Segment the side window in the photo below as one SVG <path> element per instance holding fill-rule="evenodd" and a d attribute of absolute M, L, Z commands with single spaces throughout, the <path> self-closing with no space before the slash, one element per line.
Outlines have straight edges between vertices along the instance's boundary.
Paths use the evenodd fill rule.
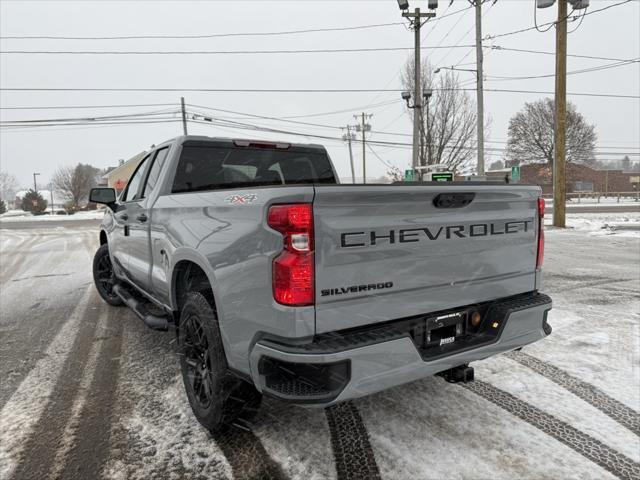
<path fill-rule="evenodd" d="M 145 170 L 146 165 L 148 164 L 149 156 L 146 156 L 138 166 L 134 173 L 130 179 L 124 192 L 122 196 L 122 202 L 129 202 L 138 199 L 138 193 L 139 189 Z"/>
<path fill-rule="evenodd" d="M 143 193 L 141 198 L 145 198 L 152 192 L 156 185 L 162 168 L 168 153 L 168 148 L 163 148 L 156 153 L 155 158 L 149 172 L 144 188 Z"/>

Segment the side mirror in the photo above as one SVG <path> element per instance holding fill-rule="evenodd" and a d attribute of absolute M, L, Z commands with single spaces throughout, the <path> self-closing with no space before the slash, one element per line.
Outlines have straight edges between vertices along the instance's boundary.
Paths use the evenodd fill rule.
<path fill-rule="evenodd" d="M 111 188 L 101 187 L 96 188 L 92 188 L 89 197 L 89 201 L 93 203 L 104 204 L 108 206 L 112 206 L 116 201 L 116 194 L 115 189 Z"/>

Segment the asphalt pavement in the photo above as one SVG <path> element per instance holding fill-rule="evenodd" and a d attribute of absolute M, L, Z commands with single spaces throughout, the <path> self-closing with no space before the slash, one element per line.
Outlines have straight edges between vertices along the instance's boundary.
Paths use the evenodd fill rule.
<path fill-rule="evenodd" d="M 476 383 L 466 386 L 449 384 L 436 376 L 324 410 L 295 407 L 267 398 L 252 426 L 212 437 L 193 419 L 182 387 L 173 334 L 150 331 L 128 309 L 108 306 L 98 297 L 91 280 L 91 260 L 98 245 L 98 221 L 71 221 L 1 223 L 0 237 L 0 478 L 5 479 L 281 478 L 444 479 L 578 478 L 585 479 L 640 478 L 640 313 L 640 238 L 616 234 L 592 235 L 586 232 L 550 230 L 547 234 L 544 291 L 555 300 L 549 319 L 554 331 L 550 337 L 518 352 L 476 363 Z"/>

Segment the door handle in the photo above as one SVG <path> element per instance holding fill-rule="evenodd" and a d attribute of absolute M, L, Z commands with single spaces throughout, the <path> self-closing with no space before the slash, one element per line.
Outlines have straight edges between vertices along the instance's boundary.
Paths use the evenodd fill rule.
<path fill-rule="evenodd" d="M 139 222 L 143 223 L 147 221 L 148 217 L 147 218 L 146 214 L 142 213 L 143 214 L 140 214 L 136 217 Z"/>
<path fill-rule="evenodd" d="M 126 221 L 128 220 L 128 215 L 125 213 L 118 216 L 118 218 L 119 220 Z"/>

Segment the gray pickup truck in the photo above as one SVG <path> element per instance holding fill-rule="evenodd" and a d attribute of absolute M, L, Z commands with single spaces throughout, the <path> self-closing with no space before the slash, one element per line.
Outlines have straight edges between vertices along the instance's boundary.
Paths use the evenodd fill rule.
<path fill-rule="evenodd" d="M 111 305 L 127 305 L 151 328 L 177 331 L 180 364 L 189 402 L 197 419 L 212 432 L 256 412 L 263 394 L 298 404 L 330 405 L 439 373 L 450 381 L 471 381 L 474 375 L 470 362 L 537 341 L 552 332 L 546 320 L 552 299 L 540 292 L 544 242 L 543 225 L 544 203 L 538 186 L 482 182 L 453 182 L 341 185 L 323 146 L 190 136 L 181 136 L 159 145 L 142 160 L 118 199 L 113 188 L 92 189 L 91 201 L 107 205 L 93 266 L 95 283 L 102 298 Z"/>

